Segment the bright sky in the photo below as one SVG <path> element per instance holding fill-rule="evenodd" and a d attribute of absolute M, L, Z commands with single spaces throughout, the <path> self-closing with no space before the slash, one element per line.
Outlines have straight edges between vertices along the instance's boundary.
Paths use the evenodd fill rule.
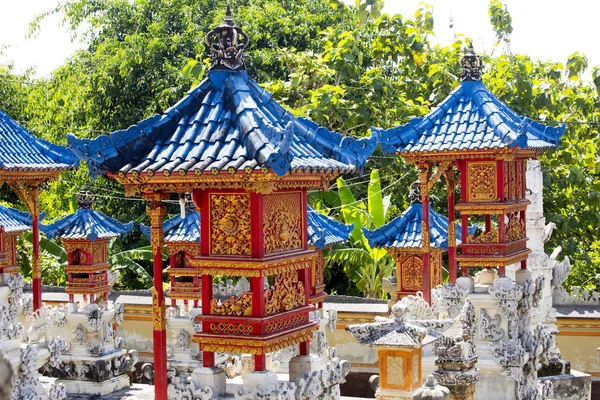
<path fill-rule="evenodd" d="M 565 63 L 569 54 L 578 51 L 587 55 L 590 67 L 594 65 L 600 65 L 600 51 L 598 47 L 598 19 L 600 4 L 599 0 L 505 0 L 513 20 L 512 51 L 516 53 L 528 53 L 534 58 L 550 59 Z M 65 27 L 60 27 L 60 16 L 55 15 L 46 19 L 37 38 L 25 39 L 29 23 L 36 15 L 57 5 L 57 0 L 0 0 L 0 52 L 4 53 L 0 60 L 13 62 L 18 73 L 30 68 L 35 68 L 37 76 L 46 76 L 55 68 L 63 63 L 81 44 L 72 42 Z M 436 41 L 442 43 L 451 43 L 454 34 L 462 33 L 473 38 L 476 51 L 484 49 L 490 53 L 494 48 L 495 38 L 487 16 L 488 0 L 428 0 L 434 9 Z M 412 17 L 421 0 L 386 0 L 385 12 L 391 13 L 401 13 L 405 18 Z M 454 29 L 450 30 L 449 25 L 450 17 L 454 22 Z"/>

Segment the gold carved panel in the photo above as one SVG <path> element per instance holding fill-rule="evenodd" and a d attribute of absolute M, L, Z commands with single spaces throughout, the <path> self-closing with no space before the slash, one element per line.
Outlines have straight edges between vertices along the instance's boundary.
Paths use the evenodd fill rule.
<path fill-rule="evenodd" d="M 266 304 L 265 309 L 266 314 L 270 315 L 292 310 L 293 309 L 304 306 L 306 303 L 306 296 L 304 284 L 298 280 L 298 273 L 294 271 L 281 274 L 276 276 L 274 282 L 273 289 L 269 289 L 265 290 L 265 300 Z"/>
<path fill-rule="evenodd" d="M 479 161 L 477 162 L 468 162 L 467 167 L 467 184 L 468 188 L 467 193 L 467 202 L 492 202 L 497 200 L 496 161 Z"/>
<path fill-rule="evenodd" d="M 299 249 L 303 248 L 304 229 L 303 224 L 303 201 L 301 192 L 293 192 L 291 193 L 278 193 L 264 196 L 263 211 L 264 245 L 265 253 L 273 253 Z"/>
<path fill-rule="evenodd" d="M 405 259 L 400 262 L 400 268 L 402 272 L 402 283 L 403 289 L 408 290 L 423 290 L 423 281 L 422 260 L 420 256 L 412 255 Z"/>
<path fill-rule="evenodd" d="M 210 249 L 211 255 L 251 255 L 250 213 L 250 194 L 210 194 Z"/>

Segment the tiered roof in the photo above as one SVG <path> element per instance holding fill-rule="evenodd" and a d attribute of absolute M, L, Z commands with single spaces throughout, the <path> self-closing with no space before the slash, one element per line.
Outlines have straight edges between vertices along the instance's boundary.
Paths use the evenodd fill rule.
<path fill-rule="evenodd" d="M 35 137 L 29 133 L 6 113 L 0 110 L 0 173 L 5 172 L 23 172 L 27 171 L 36 172 L 59 172 L 77 167 L 79 164 L 79 160 L 71 150 L 65 147 L 56 145 L 41 139 Z"/>
<path fill-rule="evenodd" d="M 364 234 L 368 241 L 370 246 L 376 248 L 422 248 L 422 205 L 419 203 L 412 203 L 404 212 L 403 214 L 381 227 L 371 231 L 363 228 Z M 438 213 L 429 205 L 430 247 L 447 250 L 448 244 L 448 219 Z M 462 234 L 460 225 L 458 223 L 456 228 L 457 242 L 462 241 Z M 476 226 L 469 227 L 470 234 L 475 232 Z"/>
<path fill-rule="evenodd" d="M 92 194 L 88 192 L 83 192 L 78 195 L 79 207 L 77 211 L 49 225 L 41 225 L 41 229 L 48 238 L 56 238 L 70 240 L 88 240 L 93 242 L 99 239 L 109 239 L 129 232 L 133 227 L 133 221 L 125 224 L 115 220 L 98 211 L 94 211 L 91 207 Z"/>
<path fill-rule="evenodd" d="M 328 246 L 346 241 L 353 229 L 354 224 L 346 225 L 334 219 L 318 213 L 308 205 L 308 241 L 310 245 L 315 246 L 321 249 Z"/>
<path fill-rule="evenodd" d="M 4 227 L 5 232 L 10 233 L 18 233 L 26 231 L 32 228 L 32 219 L 30 213 L 25 212 L 1 205 L 0 206 L 0 226 Z M 45 214 L 44 214 L 40 217 L 40 221 Z"/>
<path fill-rule="evenodd" d="M 405 125 L 385 130 L 372 127 L 372 131 L 377 137 L 385 153 L 431 153 L 465 151 L 480 149 L 508 149 L 517 148 L 541 151 L 555 147 L 565 130 L 565 125 L 558 127 L 549 127 L 515 113 L 484 86 L 481 80 L 481 61 L 470 46 L 469 52 L 462 60 L 463 71 L 461 83 L 437 108 L 422 118 L 414 118 Z"/>

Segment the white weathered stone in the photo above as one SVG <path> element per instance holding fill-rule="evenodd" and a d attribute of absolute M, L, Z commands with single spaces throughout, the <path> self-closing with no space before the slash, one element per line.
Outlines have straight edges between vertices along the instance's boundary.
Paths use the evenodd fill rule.
<path fill-rule="evenodd" d="M 319 356 L 315 354 L 310 354 L 304 356 L 300 355 L 296 356 L 290 360 L 289 367 L 289 377 L 290 381 L 294 382 L 297 380 L 304 378 L 305 373 L 309 373 L 315 371 L 319 371 L 325 369 Z"/>
<path fill-rule="evenodd" d="M 274 372 L 270 371 L 254 371 L 246 374 L 243 378 L 243 386 L 244 390 L 253 390 L 257 388 L 264 387 L 273 387 L 277 386 L 278 381 L 277 376 Z"/>
<path fill-rule="evenodd" d="M 196 388 L 211 388 L 215 396 L 220 396 L 224 394 L 226 389 L 226 375 L 222 368 L 212 368 L 202 367 L 194 370 L 191 375 L 191 380 L 194 384 Z"/>

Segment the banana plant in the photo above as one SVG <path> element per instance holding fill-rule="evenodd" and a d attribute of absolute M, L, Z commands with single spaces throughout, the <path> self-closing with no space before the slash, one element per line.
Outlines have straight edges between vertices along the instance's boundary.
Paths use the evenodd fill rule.
<path fill-rule="evenodd" d="M 357 201 L 349 187 L 342 178 L 338 178 L 337 183 L 339 196 L 341 204 L 340 213 L 345 223 L 349 224 L 353 223 L 354 227 L 349 239 L 350 246 L 345 247 L 340 245 L 335 246 L 325 254 L 327 263 L 339 262 L 343 266 L 346 273 L 366 298 L 382 298 L 384 294 L 382 288 L 382 278 L 391 275 L 394 264 L 393 260 L 384 249 L 371 248 L 363 234 L 362 228 L 375 229 L 385 224 L 385 217 L 390 204 L 390 196 L 383 196 L 381 186 L 379 170 L 372 170 L 367 193 L 367 201 Z"/>

